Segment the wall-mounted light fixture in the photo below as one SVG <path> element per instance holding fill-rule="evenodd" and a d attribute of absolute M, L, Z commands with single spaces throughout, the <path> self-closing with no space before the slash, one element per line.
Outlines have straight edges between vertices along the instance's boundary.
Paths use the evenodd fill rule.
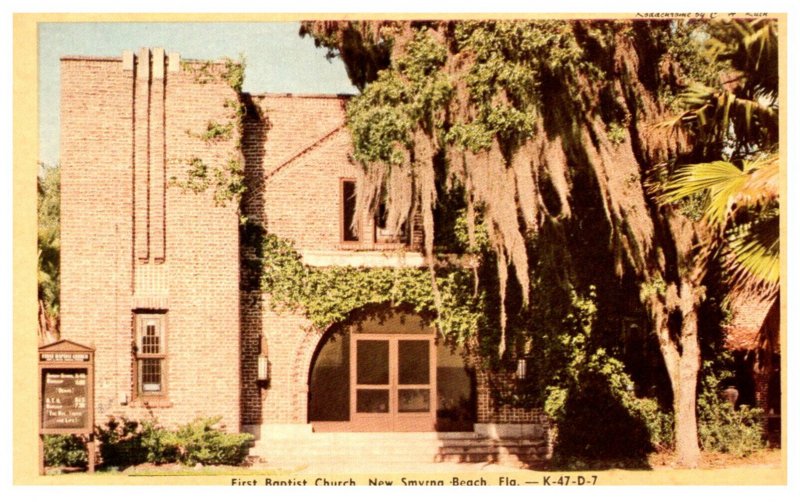
<path fill-rule="evenodd" d="M 269 361 L 268 356 L 264 355 L 258 355 L 258 367 L 257 380 L 263 382 L 267 382 L 270 378 L 270 365 Z"/>

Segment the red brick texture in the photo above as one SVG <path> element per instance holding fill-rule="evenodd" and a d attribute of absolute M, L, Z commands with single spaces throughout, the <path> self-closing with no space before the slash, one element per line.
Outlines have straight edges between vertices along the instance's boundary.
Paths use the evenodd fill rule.
<path fill-rule="evenodd" d="M 164 425 L 182 424 L 200 416 L 221 416 L 228 429 L 239 430 L 240 422 L 238 217 L 236 207 L 215 205 L 210 190 L 198 195 L 168 183 L 172 177 L 184 177 L 187 159 L 196 156 L 215 166 L 237 154 L 236 138 L 208 143 L 188 132 L 203 133 L 209 120 L 227 121 L 231 114 L 224 101 L 238 96 L 220 77 L 202 83 L 190 69 L 167 73 L 165 60 L 141 50 L 133 66 L 126 68 L 119 58 L 63 58 L 61 63 L 62 255 L 62 337 L 96 347 L 96 414 L 100 423 L 108 414 L 140 419 L 157 417 Z M 158 400 L 135 399 L 132 348 L 135 312 L 164 312 L 167 323 L 166 398 Z M 219 74 L 224 66 L 211 64 L 209 72 Z"/>

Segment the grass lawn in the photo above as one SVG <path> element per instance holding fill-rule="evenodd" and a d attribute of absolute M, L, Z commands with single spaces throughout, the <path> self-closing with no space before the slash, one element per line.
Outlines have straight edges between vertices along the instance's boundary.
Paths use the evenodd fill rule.
<path fill-rule="evenodd" d="M 252 466 L 187 466 L 179 464 L 143 464 L 119 470 L 115 468 L 107 469 L 98 469 L 94 475 L 90 475 L 82 470 L 53 468 L 48 469 L 48 476 L 63 476 L 67 478 L 80 478 L 89 479 L 93 476 L 98 476 L 107 480 L 112 477 L 138 478 L 159 477 L 209 476 L 232 477 L 260 477 L 269 476 L 276 477 L 306 474 L 309 469 L 309 465 L 303 465 L 284 468 L 256 464 Z M 728 454 L 703 452 L 698 471 L 734 469 L 739 470 L 780 468 L 782 460 L 780 449 L 766 449 L 746 457 L 738 457 Z M 634 469 L 629 471 L 640 473 L 675 470 L 677 471 L 675 455 L 670 452 L 652 454 L 648 457 L 649 469 Z M 347 466 L 338 466 L 337 472 L 347 472 Z M 610 466 L 615 471 L 624 472 L 629 470 Z M 598 471 L 608 471 L 609 467 Z"/>

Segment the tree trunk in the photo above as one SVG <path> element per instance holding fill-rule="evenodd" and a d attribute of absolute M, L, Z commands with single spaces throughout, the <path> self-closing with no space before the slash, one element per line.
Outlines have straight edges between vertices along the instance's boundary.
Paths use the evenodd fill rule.
<path fill-rule="evenodd" d="M 694 288 L 685 283 L 681 287 L 680 296 L 674 289 L 667 295 L 668 299 L 661 309 L 654 309 L 659 345 L 665 362 L 673 393 L 674 428 L 677 462 L 680 467 L 694 468 L 698 466 L 700 454 L 698 438 L 697 411 L 697 386 L 700 367 L 700 350 L 697 329 L 697 318 Z M 673 309 L 679 309 L 682 315 L 682 320 L 679 333 L 671 333 L 668 321 L 669 312 Z"/>
<path fill-rule="evenodd" d="M 697 332 L 696 313 L 690 313 L 691 320 L 684 316 L 681 337 L 682 349 L 678 365 L 679 370 L 677 385 L 673 381 L 674 399 L 675 433 L 677 461 L 679 466 L 689 468 L 697 468 L 700 454 L 698 440 L 697 411 L 697 387 L 700 364 L 700 353 Z"/>
<path fill-rule="evenodd" d="M 676 453 L 678 465 L 687 468 L 696 468 L 699 460 L 699 450 L 696 406 L 697 402 L 697 386 L 700 362 L 697 335 L 686 337 L 681 337 L 682 352 L 671 340 L 665 347 L 663 340 L 669 337 L 660 337 L 662 353 L 667 367 L 673 394 L 674 428 Z"/>

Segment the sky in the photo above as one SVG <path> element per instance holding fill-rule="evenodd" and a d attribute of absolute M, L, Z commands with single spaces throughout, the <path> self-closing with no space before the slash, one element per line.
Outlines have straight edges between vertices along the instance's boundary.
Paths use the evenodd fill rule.
<path fill-rule="evenodd" d="M 315 47 L 312 38 L 298 36 L 299 22 L 266 22 L 262 23 L 43 23 L 39 25 L 39 161 L 53 165 L 59 161 L 59 128 L 60 58 L 65 55 L 120 56 L 124 50 L 136 50 L 141 47 L 162 47 L 168 52 L 179 52 L 182 59 L 220 59 L 226 57 L 234 59 L 245 56 L 246 68 L 243 90 L 247 92 L 275 92 L 352 94 L 357 92 L 348 79 L 343 63 L 339 59 L 327 60 L 325 49 Z"/>

